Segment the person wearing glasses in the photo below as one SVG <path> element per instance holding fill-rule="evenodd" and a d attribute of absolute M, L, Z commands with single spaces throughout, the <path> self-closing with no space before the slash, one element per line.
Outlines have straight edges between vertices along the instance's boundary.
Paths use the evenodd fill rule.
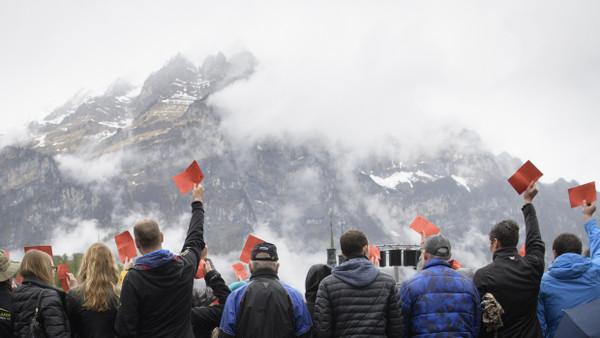
<path fill-rule="evenodd" d="M 38 322 L 42 323 L 42 329 L 47 337 L 66 338 L 71 336 L 70 326 L 66 310 L 66 293 L 54 287 L 54 275 L 57 269 L 53 265 L 52 257 L 46 253 L 38 250 L 29 250 L 25 254 L 20 265 L 19 273 L 23 278 L 22 284 L 12 293 L 14 337 L 30 337 L 30 324 L 37 311 Z M 74 277 L 71 273 L 68 279 L 70 285 L 77 283 Z"/>

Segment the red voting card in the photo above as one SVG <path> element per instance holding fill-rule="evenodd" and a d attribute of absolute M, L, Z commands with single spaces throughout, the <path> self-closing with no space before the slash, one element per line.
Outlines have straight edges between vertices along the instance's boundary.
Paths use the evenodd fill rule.
<path fill-rule="evenodd" d="M 15 279 L 16 279 L 17 283 L 20 285 L 21 285 L 23 281 L 23 277 L 19 274 L 18 274 Z"/>
<path fill-rule="evenodd" d="M 58 270 L 57 272 L 58 278 L 62 287 L 64 291 L 68 291 L 69 290 L 69 286 L 67 280 L 68 277 L 67 274 L 69 272 L 69 268 L 67 263 L 65 263 L 58 266 Z"/>
<path fill-rule="evenodd" d="M 458 268 L 462 268 L 462 264 L 459 262 L 455 260 L 449 260 L 448 263 L 450 263 L 451 268 L 455 270 L 460 269 Z"/>
<path fill-rule="evenodd" d="M 578 207 L 583 205 L 583 199 L 588 203 L 594 202 L 597 198 L 597 194 L 595 186 L 595 181 L 573 188 L 567 190 L 568 191 L 571 207 L 572 208 Z"/>
<path fill-rule="evenodd" d="M 515 174 L 508 179 L 508 181 L 513 187 L 519 195 L 523 193 L 528 187 L 531 182 L 539 180 L 543 175 L 530 161 L 528 161 L 520 167 Z"/>
<path fill-rule="evenodd" d="M 200 279 L 204 278 L 206 273 L 205 274 L 204 267 L 205 261 L 203 258 L 201 261 L 200 259 L 199 267 L 198 265 L 197 271 L 195 275 L 195 279 Z"/>
<path fill-rule="evenodd" d="M 249 265 L 251 257 L 251 253 L 255 246 L 260 243 L 264 242 L 265 241 L 261 239 L 254 236 L 250 234 L 248 237 L 241 254 L 239 260 Z"/>
<path fill-rule="evenodd" d="M 377 259 L 379 262 L 381 259 L 380 249 L 372 245 L 369 245 L 370 255 L 370 260 L 373 260 L 373 258 Z"/>
<path fill-rule="evenodd" d="M 526 252 L 525 249 L 525 244 L 523 244 L 523 245 L 519 251 L 519 255 L 523 257 L 525 257 Z"/>
<path fill-rule="evenodd" d="M 436 234 L 440 232 L 440 229 L 436 226 L 423 217 L 419 215 L 415 218 L 415 219 L 410 226 L 410 228 L 416 231 L 421 235 L 423 231 L 425 231 L 426 237 Z"/>
<path fill-rule="evenodd" d="M 198 184 L 204 179 L 204 175 L 196 161 L 193 161 L 191 165 L 183 172 L 173 177 L 173 179 L 178 187 L 181 193 L 184 194 L 192 190 L 194 183 Z"/>
<path fill-rule="evenodd" d="M 29 247 L 24 247 L 24 251 L 25 253 L 30 250 L 35 249 L 46 253 L 52 257 L 53 259 L 52 247 L 50 246 L 27 246 Z"/>
<path fill-rule="evenodd" d="M 3 251 L 6 253 L 8 259 L 10 259 L 10 256 L 8 251 L 4 249 Z"/>
<path fill-rule="evenodd" d="M 137 256 L 137 254 L 135 246 L 134 241 L 128 230 L 118 235 L 114 236 L 117 246 L 120 261 L 125 263 L 125 259 L 128 258 L 130 259 Z"/>
<path fill-rule="evenodd" d="M 248 277 L 248 275 L 242 263 L 237 263 L 231 266 L 233 268 L 238 281 L 242 281 L 244 279 Z"/>

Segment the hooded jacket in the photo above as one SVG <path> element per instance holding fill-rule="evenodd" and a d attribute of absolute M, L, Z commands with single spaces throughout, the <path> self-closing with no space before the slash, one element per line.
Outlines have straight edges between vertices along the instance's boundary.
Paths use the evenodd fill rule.
<path fill-rule="evenodd" d="M 314 312 L 315 302 L 318 290 L 320 283 L 323 279 L 331 274 L 331 269 L 329 266 L 322 264 L 314 264 L 308 271 L 305 283 L 305 296 L 307 307 L 312 318 L 314 318 Z"/>
<path fill-rule="evenodd" d="M 574 253 L 565 253 L 557 257 L 549 267 L 547 272 L 542 278 L 538 302 L 538 317 L 545 337 L 554 337 L 555 332 L 562 317 L 562 310 L 572 308 L 600 298 L 600 231 L 594 218 L 584 224 L 589 240 L 590 258 Z"/>
<path fill-rule="evenodd" d="M 415 337 L 449 336 L 472 337 L 478 337 L 481 313 L 480 300 L 477 290 L 472 281 L 453 270 L 447 260 L 436 258 L 426 263 L 422 271 L 412 276 L 402 284 L 399 297 L 402 305 L 402 311 L 404 318 L 404 330 L 406 336 Z"/>
<path fill-rule="evenodd" d="M 38 296 L 42 293 L 38 315 L 47 337 L 60 338 L 71 338 L 70 325 L 66 311 L 66 294 L 61 290 L 56 289 L 54 286 L 35 277 L 29 276 L 23 279 L 23 284 L 12 293 L 14 336 L 18 338 L 23 337 L 29 337 L 29 324 L 34 315 L 38 302 Z"/>
<path fill-rule="evenodd" d="M 361 256 L 351 257 L 343 263 L 332 270 L 332 275 L 327 277 L 320 283 L 315 304 L 314 331 L 316 337 L 401 337 L 403 329 L 402 316 L 398 300 L 398 292 L 395 281 L 389 274 L 382 272 L 369 261 L 367 257 Z"/>
<path fill-rule="evenodd" d="M 114 327 L 118 337 L 176 337 L 189 338 L 194 337 L 190 317 L 192 305 L 193 282 L 199 264 L 201 252 L 205 245 L 203 238 L 203 232 L 204 212 L 202 202 L 194 201 L 192 205 L 192 216 L 186 238 L 180 255 L 175 255 L 167 250 L 160 250 L 144 255 L 136 260 L 136 264 L 124 278 L 121 293 L 120 304 L 116 317 Z"/>
<path fill-rule="evenodd" d="M 493 262 L 475 272 L 473 280 L 482 299 L 487 292 L 492 293 L 504 310 L 502 317 L 503 327 L 497 330 L 497 337 L 542 337 L 542 331 L 537 315 L 537 300 L 540 287 L 540 283 L 544 270 L 545 245 L 541 238 L 536 212 L 532 204 L 528 203 L 522 207 L 526 225 L 525 257 L 520 256 L 516 247 L 507 247 L 496 250 L 493 255 Z M 494 332 L 488 334 L 483 325 L 480 330 L 480 336 L 494 336 Z"/>

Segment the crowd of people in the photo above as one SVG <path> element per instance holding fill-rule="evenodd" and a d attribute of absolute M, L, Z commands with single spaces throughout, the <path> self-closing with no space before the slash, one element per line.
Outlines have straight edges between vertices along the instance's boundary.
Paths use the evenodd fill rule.
<path fill-rule="evenodd" d="M 525 256 L 518 253 L 519 225 L 507 219 L 493 226 L 489 233 L 489 246 L 493 257 L 491 263 L 477 270 L 471 278 L 451 268 L 452 244 L 442 233 L 423 238 L 421 245 L 422 261 L 415 274 L 400 284 L 369 260 L 369 243 L 365 233 L 350 229 L 339 238 L 344 262 L 333 268 L 323 264 L 314 264 L 307 273 L 305 295 L 278 278 L 279 256 L 275 243 L 258 243 L 251 252 L 249 281 L 227 284 L 209 260 L 204 237 L 204 187 L 194 184 L 191 220 L 181 253 L 177 254 L 162 248 L 163 236 L 157 221 L 143 218 L 134 225 L 134 242 L 142 257 L 126 261 L 124 276 L 120 276 L 115 256 L 105 243 L 94 243 L 85 252 L 77 277 L 68 273 L 69 292 L 54 287 L 55 268 L 51 256 L 39 250 L 27 250 L 20 264 L 12 261 L 0 250 L 0 337 L 299 337 L 557 337 L 563 310 L 585 304 L 600 298 L 600 229 L 592 217 L 596 209 L 594 204 L 583 203 L 583 217 L 589 241 L 590 257 L 582 255 L 582 241 L 574 234 L 561 234 L 553 242 L 554 261 L 544 274 L 544 244 L 532 202 L 539 191 L 533 181 L 524 193 Z M 201 302 L 194 291 L 194 277 L 202 260 L 208 292 Z M 21 285 L 15 287 L 14 277 L 18 272 L 23 278 Z"/>

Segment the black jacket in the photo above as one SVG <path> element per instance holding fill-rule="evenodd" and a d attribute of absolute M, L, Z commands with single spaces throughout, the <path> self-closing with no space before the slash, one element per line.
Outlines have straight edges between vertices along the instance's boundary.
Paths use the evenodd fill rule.
<path fill-rule="evenodd" d="M 545 245 L 541 238 L 536 212 L 532 204 L 525 204 L 522 209 L 525 218 L 526 230 L 525 257 L 520 256 L 516 247 L 499 249 L 494 254 L 492 263 L 476 271 L 473 280 L 479 292 L 481 298 L 488 292 L 493 294 L 504 310 L 502 317 L 503 327 L 498 330 L 498 337 L 542 337 L 542 330 L 537 315 L 538 296 L 541 280 L 544 270 L 544 263 Z M 480 330 L 480 336 L 487 336 L 486 329 L 482 326 Z"/>
<path fill-rule="evenodd" d="M 41 304 L 38 316 L 39 317 L 47 337 L 60 338 L 70 338 L 71 334 L 70 325 L 66 311 L 66 294 L 62 291 L 49 284 L 34 277 L 25 277 L 21 286 L 16 289 L 12 294 L 13 316 L 13 320 L 15 337 L 28 337 L 29 325 L 34 314 L 40 292 L 43 292 L 41 299 Z"/>
<path fill-rule="evenodd" d="M 141 267 L 137 265 L 128 272 L 124 279 L 121 292 L 120 305 L 115 322 L 115 330 L 118 337 L 170 337 L 193 338 L 193 334 L 190 317 L 194 278 L 199 264 L 201 251 L 205 245 L 203 237 L 204 210 L 201 202 L 195 200 L 192 204 L 192 216 L 186 239 L 181 254 L 166 262 L 153 268 Z"/>
<path fill-rule="evenodd" d="M 78 286 L 68 291 L 67 298 L 67 312 L 71 325 L 73 337 L 82 338 L 105 338 L 116 337 L 113 328 L 117 311 L 118 299 L 115 297 L 109 300 L 108 304 L 109 308 L 105 311 L 90 311 L 82 306 L 84 295 Z"/>
<path fill-rule="evenodd" d="M 4 337 L 9 338 L 13 337 L 12 309 L 12 303 L 11 298 L 12 290 L 11 286 L 5 281 L 0 283 L 0 337 Z"/>
<path fill-rule="evenodd" d="M 232 292 L 226 303 L 220 325 L 220 337 L 246 337 L 250 338 L 259 337 L 263 338 L 310 337 L 312 322 L 301 293 L 290 286 L 280 281 L 275 271 L 268 269 L 261 269 L 253 272 L 250 278 L 250 282 Z"/>
<path fill-rule="evenodd" d="M 315 305 L 314 322 L 314 333 L 316 337 L 401 337 L 403 333 L 403 321 L 396 283 L 393 277 L 375 267 L 366 256 L 352 257 L 332 270 L 332 275 L 327 277 L 320 283 Z"/>
<path fill-rule="evenodd" d="M 221 276 L 216 270 L 211 270 L 206 274 L 205 279 L 206 285 L 212 289 L 219 302 L 219 305 L 193 307 L 191 311 L 191 318 L 194 334 L 196 338 L 204 337 L 209 338 L 213 329 L 219 326 L 224 306 L 228 297 L 231 292 Z"/>

